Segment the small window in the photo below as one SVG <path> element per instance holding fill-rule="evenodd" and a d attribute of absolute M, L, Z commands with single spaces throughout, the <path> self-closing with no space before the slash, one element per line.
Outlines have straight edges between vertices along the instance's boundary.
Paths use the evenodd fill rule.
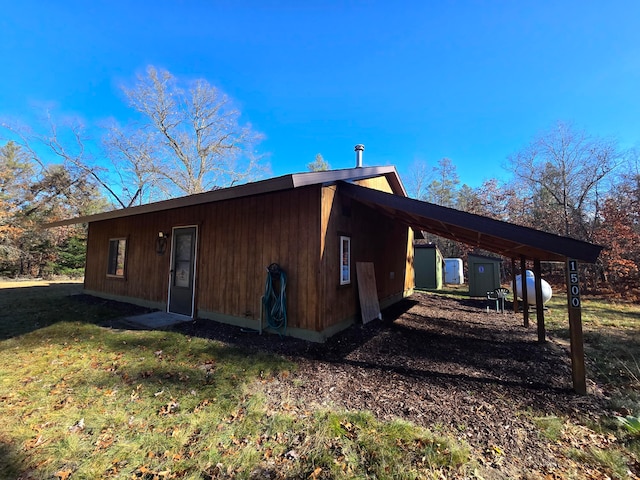
<path fill-rule="evenodd" d="M 340 285 L 346 285 L 351 283 L 351 255 L 350 248 L 351 238 L 346 236 L 340 236 Z"/>
<path fill-rule="evenodd" d="M 109 251 L 107 275 L 119 277 L 124 277 L 125 271 L 126 240 L 125 238 L 109 239 Z"/>

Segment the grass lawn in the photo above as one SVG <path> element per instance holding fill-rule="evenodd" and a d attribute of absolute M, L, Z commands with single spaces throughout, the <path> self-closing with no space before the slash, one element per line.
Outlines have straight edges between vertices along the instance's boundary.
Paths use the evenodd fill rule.
<path fill-rule="evenodd" d="M 296 366 L 279 357 L 245 351 L 216 342 L 168 332 L 112 330 L 97 325 L 120 314 L 101 304 L 86 304 L 69 297 L 82 287 L 74 283 L 54 283 L 41 286 L 2 284 L 0 291 L 0 408 L 3 417 L 0 432 L 0 478 L 66 479 L 71 478 L 193 478 L 440 478 L 463 473 L 470 467 L 468 447 L 404 421 L 380 422 L 367 412 L 310 411 L 294 415 L 288 413 L 285 402 L 278 411 L 269 410 L 260 395 L 253 394 L 255 383 L 267 383 L 277 376 L 286 376 Z"/>
<path fill-rule="evenodd" d="M 640 456 L 640 306 L 636 304 L 609 300 L 602 298 L 589 297 L 583 302 L 582 315 L 588 376 L 595 382 L 595 386 L 608 400 L 611 415 L 603 419 L 593 428 L 617 436 L 618 452 L 632 461 L 638 471 Z M 566 296 L 558 295 L 551 299 L 545 318 L 546 329 L 550 336 L 565 340 L 568 344 L 569 334 L 568 322 L 566 318 Z M 613 452 L 590 451 L 586 452 L 570 452 L 580 460 L 597 464 L 605 464 L 611 460 L 607 454 Z M 617 478 L 625 478 L 626 464 Z"/>
<path fill-rule="evenodd" d="M 297 366 L 275 355 L 250 352 L 214 341 L 169 332 L 114 330 L 98 326 L 122 313 L 105 303 L 86 304 L 68 296 L 81 290 L 79 283 L 0 283 L 0 410 L 3 416 L 0 431 L 0 479 L 136 478 L 145 479 L 184 478 L 433 478 L 474 477 L 474 451 L 443 433 L 438 434 L 405 421 L 379 421 L 367 412 L 318 411 L 290 412 L 285 400 L 278 409 L 269 408 L 256 387 L 290 374 Z M 593 387 L 607 396 L 611 413 L 588 427 L 614 439 L 607 447 L 582 449 L 565 440 L 581 428 L 576 419 L 543 416 L 534 419 L 541 437 L 556 442 L 564 457 L 588 466 L 601 478 L 637 478 L 640 442 L 640 306 L 592 298 L 584 299 L 583 315 L 588 375 Z M 549 304 L 546 326 L 550 337 L 567 343 L 566 297 L 556 294 Z M 446 294 L 464 296 L 462 291 L 452 290 Z"/>

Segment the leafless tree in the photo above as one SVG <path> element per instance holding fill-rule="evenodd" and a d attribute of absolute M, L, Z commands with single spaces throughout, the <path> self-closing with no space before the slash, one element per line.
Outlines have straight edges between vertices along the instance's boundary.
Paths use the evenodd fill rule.
<path fill-rule="evenodd" d="M 425 200 L 428 192 L 428 188 L 434 177 L 434 173 L 433 168 L 429 167 L 425 161 L 421 160 L 416 160 L 411 165 L 409 169 L 407 183 L 408 192 L 411 197 L 421 200 Z"/>
<path fill-rule="evenodd" d="M 127 207 L 151 202 L 165 198 L 161 188 L 161 181 L 156 174 L 155 155 L 154 143 L 149 133 L 140 129 L 126 129 L 114 121 L 106 126 L 108 132 L 103 136 L 102 145 L 106 155 L 114 166 L 113 172 L 116 177 L 114 181 L 120 186 L 119 201 L 122 207 Z"/>
<path fill-rule="evenodd" d="M 63 198 L 69 207 L 75 208 L 77 213 L 82 213 L 87 207 L 92 208 L 99 204 L 103 207 L 96 188 L 104 189 L 123 206 L 117 193 L 110 185 L 105 174 L 106 168 L 95 164 L 86 148 L 87 138 L 82 122 L 78 119 L 69 117 L 58 122 L 54 120 L 50 110 L 47 109 L 41 130 L 35 130 L 29 126 L 16 122 L 3 121 L 0 125 L 5 132 L 9 132 L 9 138 L 19 146 L 32 164 L 38 168 L 32 184 L 31 212 L 45 206 L 54 198 Z"/>
<path fill-rule="evenodd" d="M 216 188 L 230 186 L 252 180 L 263 174 L 260 158 L 253 149 L 262 137 L 249 126 L 240 124 L 240 114 L 226 95 L 203 79 L 191 81 L 180 81 L 169 72 L 149 65 L 144 75 L 139 75 L 133 88 L 123 88 L 130 106 L 141 114 L 141 124 L 127 130 L 111 130 L 111 152 L 118 149 L 122 158 L 126 158 L 133 167 L 145 171 L 144 175 L 150 175 L 166 196 L 197 193 Z"/>
<path fill-rule="evenodd" d="M 48 109 L 44 119 L 33 127 L 20 124 L 13 120 L 0 123 L 2 130 L 10 133 L 3 138 L 16 141 L 43 171 L 56 165 L 64 167 L 68 174 L 63 178 L 79 184 L 98 186 L 109 198 L 114 206 L 121 208 L 185 194 L 192 194 L 253 180 L 265 173 L 267 167 L 262 163 L 263 157 L 254 150 L 261 137 L 249 124 L 240 125 L 240 114 L 226 95 L 204 80 L 181 81 L 166 71 L 148 67 L 144 75 L 139 75 L 135 84 L 131 88 L 123 87 L 128 102 L 140 115 L 140 121 L 121 127 L 115 120 L 103 126 L 106 132 L 95 135 L 103 138 L 101 143 L 89 137 L 81 120 L 77 118 L 55 118 Z"/>
<path fill-rule="evenodd" d="M 567 123 L 559 122 L 554 128 L 537 136 L 523 149 L 509 157 L 508 166 L 516 178 L 522 181 L 529 190 L 528 194 L 535 200 L 534 206 L 538 211 L 541 223 L 538 227 L 550 229 L 557 233 L 589 240 L 598 214 L 600 196 L 607 187 L 605 183 L 621 161 L 622 156 L 614 140 L 591 136 Z M 554 227 L 552 220 L 554 216 L 558 217 L 559 225 Z"/>

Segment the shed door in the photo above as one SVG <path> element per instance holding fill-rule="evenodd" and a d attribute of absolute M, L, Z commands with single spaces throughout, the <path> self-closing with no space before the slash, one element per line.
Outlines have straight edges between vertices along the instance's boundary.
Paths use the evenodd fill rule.
<path fill-rule="evenodd" d="M 192 227 L 174 228 L 173 234 L 168 309 L 168 312 L 193 317 L 194 307 L 195 264 L 197 233 L 197 227 Z"/>
<path fill-rule="evenodd" d="M 486 292 L 492 291 L 497 288 L 495 284 L 494 265 L 493 263 L 477 263 L 474 265 L 475 271 L 475 291 L 477 296 L 484 296 Z"/>

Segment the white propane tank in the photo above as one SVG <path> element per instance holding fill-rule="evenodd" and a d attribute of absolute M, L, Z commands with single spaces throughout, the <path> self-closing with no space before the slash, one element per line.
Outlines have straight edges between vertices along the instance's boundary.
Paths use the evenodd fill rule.
<path fill-rule="evenodd" d="M 531 305 L 536 305 L 535 286 L 535 277 L 533 272 L 529 270 L 526 270 L 527 302 Z M 545 304 L 552 298 L 552 290 L 550 284 L 543 279 L 541 279 L 541 287 L 543 304 Z M 516 275 L 516 282 L 517 296 L 522 300 L 522 286 L 521 275 Z"/>

